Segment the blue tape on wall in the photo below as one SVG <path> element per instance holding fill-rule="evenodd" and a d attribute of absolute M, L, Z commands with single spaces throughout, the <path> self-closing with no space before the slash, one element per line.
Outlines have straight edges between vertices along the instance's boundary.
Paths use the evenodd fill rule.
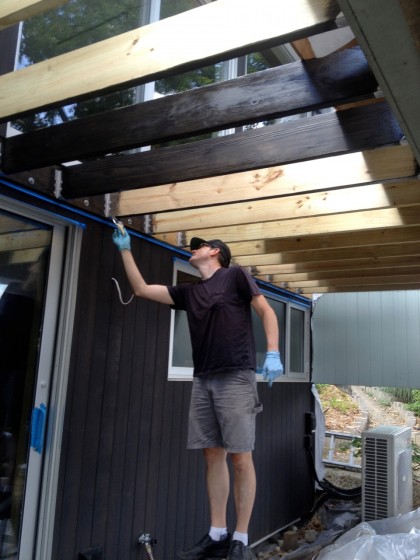
<path fill-rule="evenodd" d="M 47 412 L 45 404 L 41 403 L 39 407 L 35 407 L 32 412 L 31 423 L 31 442 L 30 444 L 33 449 L 40 454 L 42 453 L 44 444 L 45 429 Z"/>

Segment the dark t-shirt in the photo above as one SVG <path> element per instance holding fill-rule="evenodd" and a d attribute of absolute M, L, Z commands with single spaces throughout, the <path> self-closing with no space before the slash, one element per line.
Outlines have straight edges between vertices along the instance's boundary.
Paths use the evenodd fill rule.
<path fill-rule="evenodd" d="M 187 313 L 193 352 L 194 376 L 210 373 L 227 372 L 240 369 L 255 369 L 256 365 L 255 348 L 252 326 L 251 301 L 254 295 L 261 295 L 260 290 L 250 274 L 239 266 L 233 266 L 229 268 L 220 268 L 208 279 L 193 283 L 167 287 L 177 309 L 184 309 Z"/>

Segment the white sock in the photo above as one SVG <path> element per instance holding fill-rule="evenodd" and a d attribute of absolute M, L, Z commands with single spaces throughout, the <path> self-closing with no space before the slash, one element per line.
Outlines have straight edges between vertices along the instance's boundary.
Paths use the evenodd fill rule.
<path fill-rule="evenodd" d="M 227 527 L 223 528 L 215 527 L 211 526 L 210 528 L 209 535 L 213 540 L 218 541 L 222 540 L 222 537 L 227 534 Z"/>
<path fill-rule="evenodd" d="M 246 547 L 248 544 L 248 534 L 246 533 L 241 533 L 237 531 L 235 531 L 233 535 L 232 540 L 236 540 L 241 541 Z"/>

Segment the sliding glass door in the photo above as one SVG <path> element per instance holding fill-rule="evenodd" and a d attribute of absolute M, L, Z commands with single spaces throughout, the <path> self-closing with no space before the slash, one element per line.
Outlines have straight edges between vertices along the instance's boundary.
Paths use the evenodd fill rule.
<path fill-rule="evenodd" d="M 57 381 L 52 374 L 57 375 L 63 350 L 57 343 L 57 336 L 63 324 L 62 314 L 66 307 L 63 296 L 69 271 L 68 249 L 69 227 L 48 217 L 37 211 L 10 211 L 0 197 L 0 559 L 24 560 L 45 557 L 35 551 L 40 548 L 40 536 L 44 543 L 50 538 L 46 524 L 52 525 L 52 515 L 46 518 L 41 508 L 54 493 L 51 481 L 58 469 L 58 457 L 52 462 L 57 445 L 54 440 L 64 407 L 65 385 L 57 392 Z M 65 379 L 68 373 L 61 371 Z"/>

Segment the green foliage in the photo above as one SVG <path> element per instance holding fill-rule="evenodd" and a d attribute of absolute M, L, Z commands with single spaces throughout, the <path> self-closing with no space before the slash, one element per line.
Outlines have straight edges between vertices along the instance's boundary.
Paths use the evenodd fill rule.
<path fill-rule="evenodd" d="M 362 453 L 362 438 L 360 437 L 354 437 L 351 442 L 351 445 L 354 451 L 354 456 L 357 457 L 361 457 Z"/>
<path fill-rule="evenodd" d="M 316 387 L 322 401 L 324 409 L 333 409 L 345 414 L 357 411 L 357 405 L 353 402 L 351 398 L 335 386 L 328 385 L 324 384 L 317 384 Z"/>
<path fill-rule="evenodd" d="M 381 388 L 382 391 L 387 393 L 393 396 L 395 400 L 404 403 L 408 403 L 412 402 L 413 394 L 412 396 L 413 391 L 409 388 L 390 387 Z"/>
<path fill-rule="evenodd" d="M 409 404 L 406 404 L 405 407 L 408 410 L 414 412 L 415 415 L 420 417 L 420 400 L 417 400 Z"/>
<path fill-rule="evenodd" d="M 415 413 L 415 415 L 420 417 L 420 390 L 407 388 L 383 388 L 382 390 L 392 395 L 395 399 L 400 402 L 405 403 L 405 408 Z"/>

